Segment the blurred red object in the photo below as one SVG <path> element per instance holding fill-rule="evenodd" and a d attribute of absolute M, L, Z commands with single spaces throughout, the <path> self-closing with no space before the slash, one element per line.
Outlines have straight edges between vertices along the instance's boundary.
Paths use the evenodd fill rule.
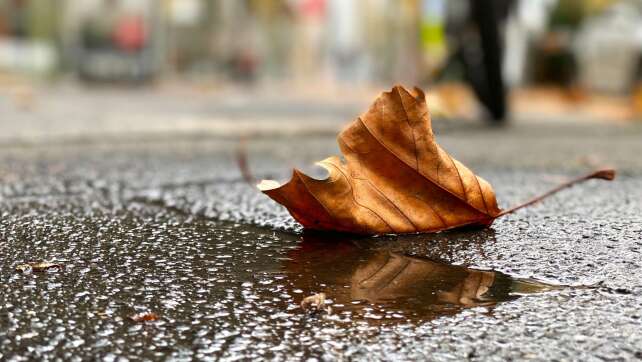
<path fill-rule="evenodd" d="M 326 0 L 303 0 L 299 6 L 299 10 L 302 16 L 306 18 L 313 19 L 322 19 L 325 14 Z"/>
<path fill-rule="evenodd" d="M 137 51 L 143 48 L 146 42 L 146 36 L 145 25 L 142 17 L 137 15 L 132 15 L 121 18 L 117 22 L 112 37 L 113 37 L 113 41 L 119 49 L 126 51 Z"/>

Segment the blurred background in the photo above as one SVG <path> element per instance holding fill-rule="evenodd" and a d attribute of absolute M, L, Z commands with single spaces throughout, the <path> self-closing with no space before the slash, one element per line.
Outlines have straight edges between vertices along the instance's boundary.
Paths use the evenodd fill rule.
<path fill-rule="evenodd" d="M 642 118 L 642 0 L 155 0 L 0 0 L 0 142 L 46 140 L 111 135 L 199 133 L 234 134 L 240 132 L 333 132 L 363 111 L 379 92 L 399 83 L 426 89 L 434 118 L 494 124 L 528 121 L 633 123 Z"/>

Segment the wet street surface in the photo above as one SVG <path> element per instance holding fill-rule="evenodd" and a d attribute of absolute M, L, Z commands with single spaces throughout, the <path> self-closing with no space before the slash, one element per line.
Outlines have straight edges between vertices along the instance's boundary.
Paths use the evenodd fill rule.
<path fill-rule="evenodd" d="M 589 182 L 496 222 L 491 229 L 454 231 L 440 234 L 367 238 L 302 232 L 285 210 L 243 182 L 235 161 L 236 141 L 226 140 L 138 144 L 5 148 L 0 162 L 0 360 L 166 359 L 297 359 L 452 360 L 470 359 L 619 360 L 642 358 L 642 169 L 627 147 L 636 139 L 627 132 L 613 149 L 593 143 L 603 160 L 621 166 L 619 178 L 611 183 Z M 444 135 L 444 146 L 495 186 L 501 207 L 507 207 L 540 192 L 587 167 L 580 158 L 591 151 L 574 148 L 573 138 L 557 151 L 541 140 L 531 144 L 514 140 L 498 143 L 491 137 L 480 138 L 497 145 L 494 149 L 484 148 L 476 134 Z M 248 153 L 254 176 L 287 179 L 291 166 L 302 167 L 337 151 L 331 137 L 304 141 L 264 140 L 252 142 Z M 300 308 L 301 300 L 316 293 L 326 294 L 326 305 L 316 312 Z M 510 155 L 482 158 L 478 149 L 494 154 L 510 148 L 522 151 L 523 158 L 512 160 Z M 60 265 L 40 270 L 22 264 L 46 260 Z M 154 312 L 156 321 L 133 321 L 131 316 Z M 561 162 L 557 152 L 565 152 L 566 162 Z"/>

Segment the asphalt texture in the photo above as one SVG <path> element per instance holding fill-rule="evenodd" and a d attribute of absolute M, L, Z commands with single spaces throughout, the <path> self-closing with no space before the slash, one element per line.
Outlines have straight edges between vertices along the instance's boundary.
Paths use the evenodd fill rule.
<path fill-rule="evenodd" d="M 602 165 L 612 165 L 620 171 L 614 182 L 590 181 L 495 222 L 491 228 L 426 235 L 368 238 L 303 233 L 286 211 L 242 181 L 236 160 L 237 141 L 230 139 L 188 139 L 142 143 L 114 142 L 69 145 L 2 146 L 0 159 L 0 360 L 226 359 L 417 360 L 632 360 L 642 358 L 642 131 L 639 126 L 617 127 L 598 125 L 517 125 L 504 129 L 475 126 L 438 126 L 438 140 L 448 151 L 493 184 L 502 208 L 536 195 L 571 176 Z M 322 177 L 308 165 L 338 151 L 332 137 L 247 139 L 247 157 L 254 176 L 286 180 L 293 166 Z M 363 274 L 383 263 L 393 269 L 408 266 L 394 284 L 371 288 L 361 284 Z M 298 304 L 307 296 L 324 292 L 333 311 L 304 311 Z M 44 272 L 15 270 L 22 263 L 45 260 L 63 265 Z M 129 317 L 146 311 L 157 314 L 157 321 L 135 322 Z"/>

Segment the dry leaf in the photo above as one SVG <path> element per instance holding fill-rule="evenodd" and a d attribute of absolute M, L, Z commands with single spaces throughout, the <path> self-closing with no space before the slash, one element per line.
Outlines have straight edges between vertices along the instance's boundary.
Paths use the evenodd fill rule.
<path fill-rule="evenodd" d="M 141 312 L 143 313 L 139 313 L 129 316 L 128 318 L 133 321 L 136 322 L 144 322 L 155 321 L 159 319 L 159 317 L 156 313 L 150 312 Z"/>
<path fill-rule="evenodd" d="M 311 229 L 367 234 L 435 232 L 471 225 L 488 226 L 498 217 L 535 202 L 541 198 L 502 212 L 499 208 L 491 185 L 448 154 L 435 141 L 424 93 L 416 87 L 413 92 L 396 85 L 391 91 L 382 93 L 366 113 L 359 117 L 339 134 L 338 142 L 346 162 L 342 162 L 338 157 L 331 157 L 318 163 L 330 173 L 326 180 L 316 180 L 295 169 L 289 183 L 280 186 L 276 181 L 264 180 L 258 186 L 260 190 L 279 203 L 283 204 L 294 218 L 306 228 Z M 561 186 L 555 192 L 576 182 L 590 178 L 612 179 L 615 171 L 603 170 Z"/>
<path fill-rule="evenodd" d="M 326 306 L 326 293 L 318 293 L 311 296 L 306 297 L 301 301 L 300 305 L 302 309 L 314 312 L 326 311 L 325 312 L 331 315 L 332 309 L 330 306 Z"/>

